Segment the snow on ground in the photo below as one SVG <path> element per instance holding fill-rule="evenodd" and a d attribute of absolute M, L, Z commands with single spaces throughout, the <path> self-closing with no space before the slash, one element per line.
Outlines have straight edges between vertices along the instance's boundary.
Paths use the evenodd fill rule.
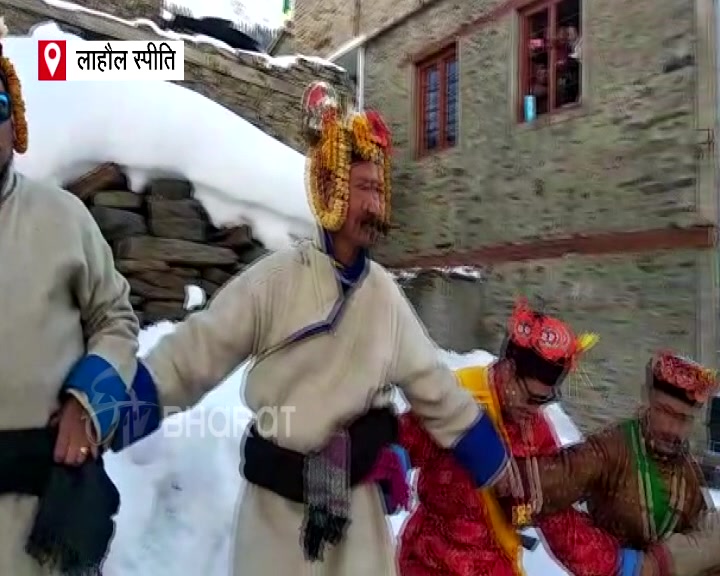
<path fill-rule="evenodd" d="M 3 43 L 5 53 L 15 64 L 22 83 L 27 106 L 30 135 L 29 152 L 17 158 L 17 168 L 30 176 L 61 182 L 81 174 L 96 164 L 112 161 L 129 168 L 133 189 L 138 190 L 153 176 L 182 176 L 195 183 L 198 197 L 217 226 L 246 222 L 250 224 L 259 240 L 271 249 L 286 246 L 293 238 L 307 236 L 312 233 L 312 218 L 304 193 L 304 157 L 220 105 L 193 91 L 165 82 L 38 82 L 37 77 L 37 39 L 78 39 L 59 30 L 55 24 L 44 24 L 34 30 L 32 38 L 9 37 Z"/>
<path fill-rule="evenodd" d="M 185 310 L 191 310 L 201 308 L 205 305 L 207 299 L 207 295 L 203 289 L 196 285 L 187 285 L 185 288 L 185 300 L 183 306 Z"/>

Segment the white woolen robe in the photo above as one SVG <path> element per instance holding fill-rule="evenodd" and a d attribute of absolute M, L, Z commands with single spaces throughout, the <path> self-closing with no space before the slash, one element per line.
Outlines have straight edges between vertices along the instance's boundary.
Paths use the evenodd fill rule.
<path fill-rule="evenodd" d="M 52 413 L 59 407 L 59 394 L 71 368 L 86 354 L 98 355 L 111 364 L 119 373 L 128 386 L 132 381 L 136 367 L 138 323 L 129 301 L 129 288 L 123 277 L 116 272 L 111 251 L 88 210 L 77 197 L 57 187 L 33 181 L 11 171 L 0 195 L 0 313 L 0 430 L 45 427 Z M 25 553 L 24 546 L 32 525 L 38 501 L 36 497 L 8 494 L 0 496 L 0 576 L 40 576 L 50 574 Z M 88 399 L 79 392 L 78 398 L 89 408 Z"/>
<path fill-rule="evenodd" d="M 160 403 L 168 410 L 191 406 L 249 356 L 254 359 L 246 378 L 245 402 L 256 413 L 260 412 L 259 430 L 275 430 L 274 439 L 280 446 L 304 453 L 323 447 L 333 432 L 372 407 L 391 403 L 387 383 L 396 383 L 439 443 L 449 447 L 481 417 L 480 408 L 457 384 L 454 373 L 439 360 L 438 353 L 394 279 L 378 264 L 368 260 L 365 275 L 354 289 L 344 296 L 331 258 L 315 243 L 307 242 L 268 256 L 227 283 L 206 309 L 191 316 L 152 350 L 145 362 L 158 388 Z M 299 541 L 304 507 L 257 486 L 247 485 L 240 502 L 235 535 L 234 576 L 388 576 L 396 574 L 394 552 L 378 487 L 363 484 L 352 491 L 350 527 L 342 543 L 326 551 L 323 563 L 306 563 Z M 294 412 L 271 423 L 272 412 L 290 406 Z"/>

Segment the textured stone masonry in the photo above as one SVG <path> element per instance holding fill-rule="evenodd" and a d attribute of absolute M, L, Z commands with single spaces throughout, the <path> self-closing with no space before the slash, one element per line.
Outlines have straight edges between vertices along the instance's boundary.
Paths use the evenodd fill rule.
<path fill-rule="evenodd" d="M 157 179 L 150 182 L 144 190 L 134 191 L 127 190 L 127 178 L 120 168 L 113 164 L 105 164 L 73 182 L 66 183 L 66 188 L 83 200 L 90 210 L 104 236 L 113 249 L 117 269 L 127 278 L 131 289 L 131 301 L 142 326 L 164 320 L 182 320 L 188 313 L 185 307 L 187 285 L 195 285 L 203 289 L 209 298 L 234 275 L 266 252 L 253 238 L 251 230 L 246 225 L 220 230 L 214 227 L 201 204 L 193 198 L 194 188 L 190 182 L 180 179 Z"/>
<path fill-rule="evenodd" d="M 690 0 L 584 1 L 584 62 L 587 68 L 583 107 L 549 124 L 519 125 L 515 119 L 517 22 L 512 10 L 457 39 L 460 67 L 460 141 L 457 148 L 419 160 L 414 150 L 413 57 L 453 39 L 452 32 L 500 4 L 491 0 L 441 0 L 423 8 L 402 24 L 368 42 L 366 54 L 365 101 L 386 115 L 394 131 L 393 216 L 394 230 L 377 252 L 380 261 L 400 262 L 418 255 L 460 252 L 507 242 L 529 242 L 555 236 L 686 226 L 706 222 L 698 206 L 715 202 L 714 186 L 700 187 L 700 172 L 713 156 L 698 157 L 698 69 L 695 3 Z M 462 334 L 465 349 L 480 347 L 497 352 L 511 302 L 519 292 L 542 301 L 580 329 L 598 331 L 602 341 L 586 363 L 600 394 L 582 386 L 567 395 L 571 412 L 586 430 L 628 413 L 642 396 L 645 364 L 653 351 L 664 346 L 716 363 L 715 319 L 719 309 L 710 288 L 717 272 L 711 249 L 595 257 L 576 256 L 536 262 L 497 264 L 488 269 L 483 284 L 468 291 L 446 281 L 409 293 L 432 335 L 444 346 Z M 304 34 L 299 18 L 294 31 L 299 38 Z M 377 2 L 377 13 L 394 2 Z M 465 326 L 458 321 L 466 309 Z"/>
<path fill-rule="evenodd" d="M 585 45 L 590 69 L 583 109 L 552 125 L 518 125 L 510 101 L 517 89 L 513 72 L 516 47 L 512 12 L 458 40 L 460 64 L 460 144 L 454 150 L 415 161 L 411 57 L 452 32 L 454 28 L 497 3 L 484 0 L 455 1 L 445 0 L 425 9 L 399 27 L 371 41 L 366 52 L 366 103 L 384 111 L 392 125 L 396 150 L 394 220 L 398 230 L 379 254 L 395 262 L 402 256 L 447 250 L 460 250 L 509 241 L 526 241 L 551 235 L 684 225 L 696 222 L 696 173 L 698 168 L 695 123 L 694 13 L 688 0 L 639 1 L 631 4 L 618 0 L 587 5 Z"/>

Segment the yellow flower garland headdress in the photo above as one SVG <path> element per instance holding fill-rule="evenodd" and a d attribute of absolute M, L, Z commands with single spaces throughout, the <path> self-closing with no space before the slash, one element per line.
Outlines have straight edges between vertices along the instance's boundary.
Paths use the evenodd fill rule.
<path fill-rule="evenodd" d="M 3 49 L 1 41 L 7 35 L 8 31 L 3 18 L 0 16 L 0 75 L 5 85 L 5 89 L 10 98 L 14 136 L 14 149 L 17 153 L 22 154 L 27 151 L 28 145 L 28 127 L 26 119 L 26 115 L 25 104 L 22 95 L 21 84 L 14 67 L 12 63 L 3 53 Z"/>
<path fill-rule="evenodd" d="M 342 109 L 336 93 L 332 87 L 323 82 L 315 82 L 306 89 L 302 99 L 303 131 L 309 146 L 307 169 L 307 191 L 311 207 L 320 225 L 327 231 L 336 232 L 342 227 L 347 216 L 350 172 L 353 156 L 382 165 L 384 174 L 383 191 L 383 220 L 385 225 L 389 226 L 391 193 L 390 176 L 391 139 L 389 130 L 379 114 L 373 111 L 345 113 Z"/>

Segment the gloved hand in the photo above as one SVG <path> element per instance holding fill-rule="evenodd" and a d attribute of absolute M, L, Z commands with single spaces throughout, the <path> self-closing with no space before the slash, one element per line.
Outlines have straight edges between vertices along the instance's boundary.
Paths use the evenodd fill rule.
<path fill-rule="evenodd" d="M 405 476 L 407 477 L 407 475 L 411 469 L 411 461 L 408 453 L 401 445 L 397 444 L 391 444 L 390 449 L 396 454 L 402 465 Z"/>
<path fill-rule="evenodd" d="M 407 476 L 411 465 L 408 453 L 400 445 L 394 444 L 388 447 L 400 469 L 397 472 L 402 475 L 402 478 L 397 477 L 391 472 L 393 478 L 386 477 L 378 481 L 380 487 L 382 492 L 386 514 L 391 515 L 397 514 L 408 506 L 409 486 L 407 480 Z"/>

